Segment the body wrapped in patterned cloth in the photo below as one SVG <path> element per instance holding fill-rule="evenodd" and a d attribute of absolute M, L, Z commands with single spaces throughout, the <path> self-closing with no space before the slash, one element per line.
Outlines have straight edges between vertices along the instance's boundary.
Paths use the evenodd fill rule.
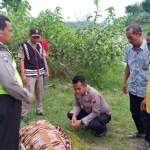
<path fill-rule="evenodd" d="M 39 121 L 34 121 L 32 122 L 27 126 L 20 129 L 20 133 L 21 145 L 22 150 L 72 150 L 72 148 L 70 140 L 66 135 L 65 133 L 60 127 L 51 125 L 48 121 L 44 120 L 37 120 Z"/>

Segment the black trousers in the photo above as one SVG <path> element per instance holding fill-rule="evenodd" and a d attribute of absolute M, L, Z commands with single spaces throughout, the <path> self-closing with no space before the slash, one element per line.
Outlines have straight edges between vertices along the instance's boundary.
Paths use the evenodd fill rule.
<path fill-rule="evenodd" d="M 88 127 L 91 127 L 89 128 L 97 132 L 98 133 L 102 133 L 106 131 L 107 129 L 106 124 L 111 120 L 111 116 L 103 113 L 104 114 L 101 114 L 97 117 L 95 118 L 89 123 Z M 82 108 L 81 109 L 81 110 L 77 117 L 77 120 L 80 120 L 89 114 Z M 68 117 L 68 118 L 72 120 L 72 113 L 71 115 L 69 111 L 67 115 Z"/>
<path fill-rule="evenodd" d="M 139 134 L 145 134 L 146 122 L 146 111 L 141 111 L 140 107 L 141 103 L 144 99 L 143 97 L 139 97 L 134 95 L 130 93 L 129 92 L 130 102 L 130 109 L 132 116 L 133 119 Z"/>
<path fill-rule="evenodd" d="M 150 144 L 150 114 L 148 113 L 146 113 L 146 127 L 145 140 L 149 142 Z"/>
<path fill-rule="evenodd" d="M 18 100 L 17 100 L 12 97 L 8 95 L 0 95 L 0 150 L 18 150 L 19 144 L 19 132 L 20 124 L 21 112 L 21 108 L 22 102 Z"/>

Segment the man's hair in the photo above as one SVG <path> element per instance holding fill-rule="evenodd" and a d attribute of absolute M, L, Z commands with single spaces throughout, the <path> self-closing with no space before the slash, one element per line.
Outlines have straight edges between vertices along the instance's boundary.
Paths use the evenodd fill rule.
<path fill-rule="evenodd" d="M 150 36 L 150 32 L 148 32 L 147 35 L 147 37 Z"/>
<path fill-rule="evenodd" d="M 86 80 L 84 76 L 75 76 L 72 80 L 73 85 L 74 84 L 78 84 L 76 83 L 80 82 L 84 84 L 86 83 Z"/>
<path fill-rule="evenodd" d="M 133 24 L 129 25 L 126 29 L 126 31 L 130 31 L 128 30 L 133 29 L 133 34 L 137 34 L 138 32 L 142 32 L 142 31 L 139 25 L 137 24 Z"/>
<path fill-rule="evenodd" d="M 0 30 L 4 30 L 6 26 L 7 26 L 6 21 L 10 22 L 10 21 L 6 16 L 0 15 Z"/>

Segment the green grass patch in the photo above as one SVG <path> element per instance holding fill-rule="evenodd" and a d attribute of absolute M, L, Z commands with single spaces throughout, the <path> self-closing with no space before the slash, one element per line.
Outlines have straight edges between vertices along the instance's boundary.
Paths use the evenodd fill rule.
<path fill-rule="evenodd" d="M 101 75 L 98 80 L 98 87 L 103 90 L 107 89 L 108 90 L 115 90 L 113 91 L 117 90 L 116 91 L 120 88 L 121 88 L 122 84 L 124 71 L 124 67 L 122 63 L 120 64 L 119 64 L 112 62 L 112 63 L 108 65 L 110 66 L 105 65 L 107 66 L 103 67 L 103 70 Z"/>

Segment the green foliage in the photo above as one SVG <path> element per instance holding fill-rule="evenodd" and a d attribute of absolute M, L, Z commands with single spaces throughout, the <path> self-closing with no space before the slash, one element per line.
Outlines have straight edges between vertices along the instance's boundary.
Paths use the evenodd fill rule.
<path fill-rule="evenodd" d="M 124 8 L 126 9 L 125 13 L 129 14 L 129 15 L 133 13 L 132 10 L 132 5 L 129 5 Z"/>
<path fill-rule="evenodd" d="M 1 8 L 6 8 L 7 10 L 10 9 L 14 9 L 12 10 L 17 11 L 18 8 L 22 1 L 23 0 L 2 0 L 2 2 L 0 4 L 1 4 L 0 8 L 3 9 Z"/>
<path fill-rule="evenodd" d="M 98 6 L 99 0 L 94 0 L 95 5 Z"/>
<path fill-rule="evenodd" d="M 125 13 L 129 15 L 136 15 L 142 12 L 140 11 L 143 11 L 142 6 L 140 3 L 134 3 L 136 4 L 126 6 L 125 9 L 126 9 Z"/>
<path fill-rule="evenodd" d="M 141 26 L 143 38 L 146 39 L 147 33 L 150 32 L 149 23 L 147 24 L 143 24 L 139 26 Z"/>
<path fill-rule="evenodd" d="M 126 25 L 128 25 L 132 23 L 137 23 L 142 24 L 149 23 L 150 21 L 150 9 L 149 11 L 150 5 L 150 0 L 146 0 L 141 3 L 136 3 L 132 5 L 129 5 L 125 7 L 126 9 L 126 15 L 127 13 L 126 20 Z"/>
<path fill-rule="evenodd" d="M 35 27 L 41 28 L 43 32 L 42 36 L 47 40 L 51 48 L 50 55 L 48 62 L 51 74 L 54 77 L 62 75 L 70 79 L 76 74 L 84 74 L 85 70 L 87 71 L 92 67 L 92 71 L 89 74 L 90 78 L 87 78 L 91 81 L 97 83 L 98 78 L 100 78 L 101 73 L 103 70 L 103 65 L 111 63 L 113 61 L 118 61 L 122 60 L 123 51 L 126 41 L 124 38 L 124 17 L 116 18 L 114 11 L 114 8 L 111 7 L 106 10 L 109 14 L 101 24 L 96 21 L 100 18 L 99 10 L 98 1 L 95 1 L 96 6 L 95 16 L 87 16 L 83 22 L 91 22 L 87 26 L 83 26 L 80 23 L 76 29 L 66 23 L 61 15 L 61 8 L 57 7 L 54 12 L 47 10 L 44 12 L 40 12 L 39 16 L 36 18 L 31 17 L 27 10 L 31 7 L 27 1 L 23 1 L 21 5 L 19 5 L 18 9 L 15 13 L 14 10 L 9 10 L 8 15 L 12 23 L 14 36 L 11 42 L 8 46 L 12 50 L 14 55 L 17 57 L 18 49 L 18 44 L 28 39 L 28 35 L 30 28 Z"/>
<path fill-rule="evenodd" d="M 150 0 L 145 0 L 142 2 L 142 6 L 145 12 L 150 13 Z"/>
<path fill-rule="evenodd" d="M 146 12 L 144 12 L 140 13 L 136 18 L 135 21 L 143 24 L 144 23 L 149 23 L 150 18 L 150 14 Z"/>

